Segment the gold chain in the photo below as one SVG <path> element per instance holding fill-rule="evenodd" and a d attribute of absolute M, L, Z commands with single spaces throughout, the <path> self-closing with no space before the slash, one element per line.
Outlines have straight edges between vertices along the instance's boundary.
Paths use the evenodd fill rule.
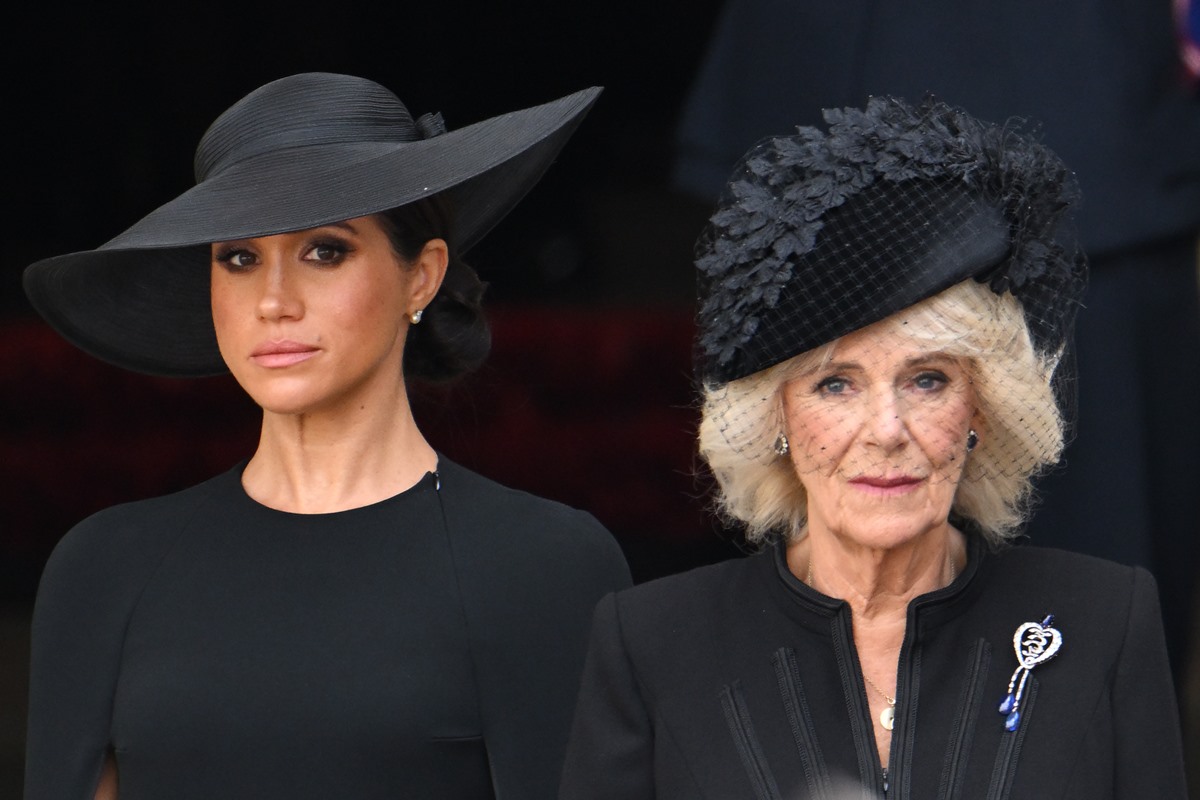
<path fill-rule="evenodd" d="M 883 697 L 890 707 L 894 708 L 896 704 L 896 699 L 885 692 L 877 685 L 863 672 L 863 677 L 867 684 L 882 697 Z M 946 585 L 952 583 L 957 576 L 957 572 L 949 548 L 947 550 L 946 570 L 949 575 Z M 812 559 L 810 555 L 806 579 L 806 583 L 811 587 L 815 589 L 813 582 L 813 570 Z M 884 725 L 890 729 L 890 726 Z"/>
<path fill-rule="evenodd" d="M 896 703 L 895 698 L 888 695 L 879 687 L 863 672 L 863 677 L 867 684 L 885 699 L 889 705 L 894 707 Z"/>

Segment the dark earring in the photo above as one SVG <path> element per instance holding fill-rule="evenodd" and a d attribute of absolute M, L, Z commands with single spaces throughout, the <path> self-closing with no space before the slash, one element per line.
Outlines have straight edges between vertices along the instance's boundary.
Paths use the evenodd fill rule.
<path fill-rule="evenodd" d="M 974 429 L 970 429 L 967 436 L 966 443 L 966 449 L 969 453 L 974 450 L 978 444 L 979 439 L 978 435 Z"/>
<path fill-rule="evenodd" d="M 773 450 L 777 456 L 785 456 L 789 453 L 790 447 L 786 434 L 780 433 L 774 443 Z"/>

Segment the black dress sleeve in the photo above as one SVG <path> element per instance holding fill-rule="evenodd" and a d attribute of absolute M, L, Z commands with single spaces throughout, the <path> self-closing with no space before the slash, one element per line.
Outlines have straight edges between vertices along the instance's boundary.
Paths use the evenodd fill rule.
<path fill-rule="evenodd" d="M 528 560 L 509 573 L 508 588 L 489 599 L 487 609 L 476 607 L 476 660 L 486 743 L 497 800 L 550 800 L 555 797 L 586 650 L 589 617 L 598 600 L 607 593 L 630 585 L 629 568 L 611 536 L 592 516 L 571 510 L 569 523 L 549 517 L 530 523 L 548 526 L 560 540 L 560 547 L 527 551 Z"/>
<path fill-rule="evenodd" d="M 1156 584 L 1148 572 L 1137 567 L 1134 571 L 1131 604 L 1123 646 L 1117 662 L 1112 696 L 1116 751 L 1113 755 L 1115 787 L 1113 796 L 1119 800 L 1139 800 L 1143 798 L 1185 798 L 1187 794 L 1177 707 L 1168 663 Z"/>
<path fill-rule="evenodd" d="M 582 684 L 570 737 L 559 800 L 649 800 L 655 796 L 654 765 L 654 734 L 652 720 L 624 642 L 616 597 L 610 594 L 597 606 Z"/>
<path fill-rule="evenodd" d="M 483 730 L 495 793 L 498 800 L 551 800 L 556 794 L 587 646 L 589 622 L 597 601 L 607 593 L 628 587 L 632 581 L 623 554 L 611 534 L 590 514 L 500 486 L 443 459 L 441 492 L 462 593 L 478 687 Z"/>
<path fill-rule="evenodd" d="M 144 544 L 138 525 L 129 525 L 123 508 L 114 508 L 82 521 L 59 542 L 48 562 L 39 585 L 32 626 L 30 686 L 26 760 L 25 793 L 26 800 L 92 800 L 110 743 L 113 699 L 119 673 L 126 626 L 144 579 L 161 554 Z"/>

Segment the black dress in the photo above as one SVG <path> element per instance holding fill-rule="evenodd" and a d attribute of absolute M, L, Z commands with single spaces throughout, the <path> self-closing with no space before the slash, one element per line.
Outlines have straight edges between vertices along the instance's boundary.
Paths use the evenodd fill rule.
<path fill-rule="evenodd" d="M 600 602 L 564 772 L 561 800 L 689 800 L 893 798 L 922 800 L 1022 798 L 1156 800 L 1186 798 L 1177 718 L 1153 579 L 1143 570 L 1061 551 L 1027 547 L 991 555 L 973 538 L 968 567 L 950 586 L 911 602 L 897 676 L 896 716 L 887 776 L 880 767 L 864 685 L 855 651 L 849 606 L 812 590 L 788 572 L 782 548 L 639 586 Z M 1020 709 L 1021 723 L 1010 733 L 998 708 L 1017 662 L 1012 639 L 1018 626 L 1052 614 L 1064 640 L 1056 658 L 1033 668 Z"/>
<path fill-rule="evenodd" d="M 288 514 L 256 504 L 241 489 L 240 468 L 176 495 L 109 509 L 81 523 L 59 544 L 44 573 L 35 610 L 26 792 L 28 800 L 91 800 L 107 749 L 116 750 L 121 800 L 207 798 L 548 798 L 554 796 L 592 608 L 603 593 L 630 585 L 627 568 L 613 538 L 588 514 L 498 486 L 443 459 L 438 470 L 407 491 L 371 506 L 323 515 Z"/>

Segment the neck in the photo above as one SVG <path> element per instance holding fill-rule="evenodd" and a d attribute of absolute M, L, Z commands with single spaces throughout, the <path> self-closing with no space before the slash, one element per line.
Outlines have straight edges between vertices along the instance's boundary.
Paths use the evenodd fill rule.
<path fill-rule="evenodd" d="M 246 492 L 255 500 L 271 508 L 298 513 L 329 513 L 368 505 L 393 496 L 415 485 L 426 473 L 437 469 L 437 455 L 416 426 L 403 386 L 386 401 L 321 412 L 282 415 L 265 410 L 259 446 L 241 478 Z"/>
<path fill-rule="evenodd" d="M 897 665 L 905 634 L 908 606 L 916 596 L 947 586 L 965 561 L 965 544 L 962 534 L 946 523 L 921 532 L 899 545 L 882 548 L 865 547 L 847 536 L 822 528 L 810 529 L 807 535 L 787 547 L 788 569 L 818 591 L 846 601 L 850 605 L 855 650 L 864 679 L 864 694 L 870 710 L 877 752 L 884 767 L 888 766 L 891 743 L 892 707 L 896 700 Z"/>
<path fill-rule="evenodd" d="M 918 596 L 942 588 L 950 583 L 965 560 L 965 543 L 961 534 L 947 523 L 922 533 L 901 545 L 885 548 L 867 547 L 831 532 L 814 530 L 788 547 L 787 560 L 793 574 L 828 596 L 844 600 L 850 605 L 856 625 L 875 622 L 900 624 L 902 630 L 909 603 Z"/>

